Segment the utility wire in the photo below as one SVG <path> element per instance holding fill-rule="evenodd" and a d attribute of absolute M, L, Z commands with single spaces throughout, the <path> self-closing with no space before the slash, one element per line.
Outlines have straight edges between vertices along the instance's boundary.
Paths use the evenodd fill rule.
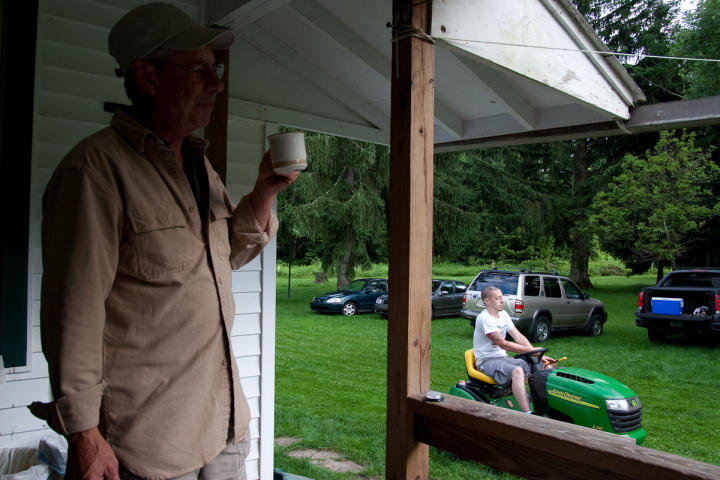
<path fill-rule="evenodd" d="M 637 57 L 674 60 L 683 61 L 718 62 L 720 62 L 720 59 L 697 58 L 691 57 L 682 57 L 654 55 L 640 53 L 634 54 L 600 50 L 582 49 L 578 49 L 532 45 L 492 41 L 463 39 L 450 37 L 438 36 L 433 36 L 434 39 L 459 42 L 480 43 L 494 45 L 509 46 L 529 48 L 559 51 L 565 51 L 583 53 L 591 53 L 606 56 L 614 56 Z"/>

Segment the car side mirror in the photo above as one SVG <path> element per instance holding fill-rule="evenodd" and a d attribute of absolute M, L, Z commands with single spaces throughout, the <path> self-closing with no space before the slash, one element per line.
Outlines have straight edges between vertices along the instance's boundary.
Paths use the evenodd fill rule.
<path fill-rule="evenodd" d="M 590 295 L 586 293 L 585 293 L 582 295 L 582 299 L 586 300 L 590 298 Z"/>

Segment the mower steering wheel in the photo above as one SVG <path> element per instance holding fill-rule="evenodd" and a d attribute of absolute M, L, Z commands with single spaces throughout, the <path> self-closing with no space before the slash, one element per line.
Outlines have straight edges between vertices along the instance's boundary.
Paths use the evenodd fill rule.
<path fill-rule="evenodd" d="M 524 360 L 529 363 L 532 363 L 530 358 L 529 357 L 536 354 L 540 354 L 541 358 L 543 354 L 548 351 L 548 348 L 537 348 L 535 349 L 527 352 L 515 354 L 514 358 L 519 358 Z"/>

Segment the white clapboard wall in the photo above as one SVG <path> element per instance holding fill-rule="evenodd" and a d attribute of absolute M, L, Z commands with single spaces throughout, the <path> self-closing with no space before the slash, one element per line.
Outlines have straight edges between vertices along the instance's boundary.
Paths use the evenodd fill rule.
<path fill-rule="evenodd" d="M 129 0 L 39 0 L 39 11 L 36 74 L 29 263 L 29 308 L 31 364 L 26 368 L 6 369 L 7 383 L 0 384 L 0 448 L 37 446 L 39 439 L 48 432 L 47 426 L 29 413 L 26 406 L 34 400 L 50 401 L 47 365 L 41 351 L 39 327 L 40 283 L 42 272 L 40 244 L 41 199 L 46 183 L 59 161 L 76 142 L 109 124 L 112 115 L 103 111 L 104 102 L 127 103 L 121 80 L 114 76 L 115 62 L 107 52 L 107 35 L 112 24 L 129 9 L 147 1 Z M 259 257 L 233 274 L 233 289 L 237 306 L 235 325 L 231 337 L 243 384 L 251 409 L 252 450 L 247 465 L 248 479 L 271 478 L 273 460 L 274 342 L 275 294 L 275 244 L 274 240 Z M 229 126 L 228 190 L 235 202 L 251 190 L 257 175 L 257 165 L 264 149 L 265 128 L 263 124 L 232 117 Z M 197 19 L 202 15 L 201 0 L 168 0 Z"/>

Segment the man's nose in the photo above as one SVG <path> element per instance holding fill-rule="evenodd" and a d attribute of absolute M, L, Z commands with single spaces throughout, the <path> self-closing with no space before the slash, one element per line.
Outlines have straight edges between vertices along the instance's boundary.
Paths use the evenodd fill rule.
<path fill-rule="evenodd" d="M 220 79 L 215 71 L 210 71 L 207 77 L 206 81 L 205 86 L 207 90 L 215 93 L 219 93 L 223 91 L 225 86 L 221 78 Z"/>

